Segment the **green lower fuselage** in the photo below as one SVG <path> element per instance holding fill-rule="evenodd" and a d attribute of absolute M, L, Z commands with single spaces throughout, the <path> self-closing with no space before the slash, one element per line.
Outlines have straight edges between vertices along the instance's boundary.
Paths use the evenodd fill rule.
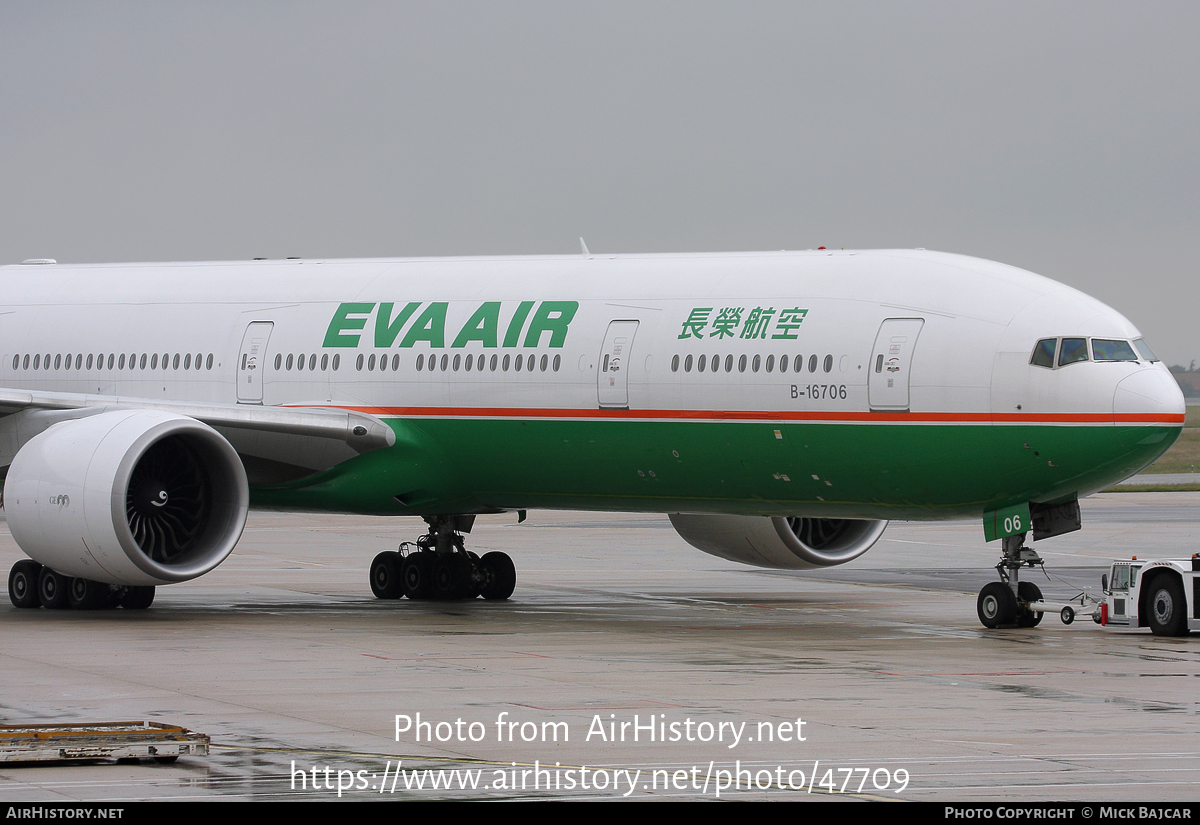
<path fill-rule="evenodd" d="M 388 421 L 397 433 L 397 444 L 294 483 L 252 487 L 252 502 L 263 507 L 405 515 L 532 509 L 563 509 L 916 519 L 979 517 L 983 512 L 1026 501 L 1055 501 L 1100 490 L 1148 465 L 1174 443 L 1179 427 L 1098 425 L 831 423 L 503 419 L 446 418 L 394 419 Z"/>

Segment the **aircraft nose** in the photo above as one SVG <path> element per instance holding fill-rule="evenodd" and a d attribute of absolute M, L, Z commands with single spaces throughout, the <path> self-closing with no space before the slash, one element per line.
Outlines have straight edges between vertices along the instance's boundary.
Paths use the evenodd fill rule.
<path fill-rule="evenodd" d="M 1186 411 L 1184 397 L 1177 383 L 1167 370 L 1154 367 L 1138 371 L 1119 382 L 1114 393 L 1114 417 L 1117 422 L 1136 420 L 1156 420 L 1162 423 L 1177 423 L 1181 425 Z M 1144 418 L 1134 420 L 1131 416 L 1139 416 Z"/>

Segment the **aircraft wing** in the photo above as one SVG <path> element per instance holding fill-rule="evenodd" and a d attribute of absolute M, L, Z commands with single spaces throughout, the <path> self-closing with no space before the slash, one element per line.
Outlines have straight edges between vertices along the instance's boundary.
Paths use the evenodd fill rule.
<path fill-rule="evenodd" d="M 56 423 L 103 412 L 126 409 L 143 409 L 174 413 L 199 420 L 222 433 L 242 457 L 252 481 L 278 481 L 325 469 L 357 455 L 394 445 L 396 439 L 393 430 L 377 417 L 360 412 L 316 407 L 282 407 L 188 403 L 139 398 L 75 393 L 30 391 L 0 388 L 0 467 L 7 467 L 23 443 Z"/>

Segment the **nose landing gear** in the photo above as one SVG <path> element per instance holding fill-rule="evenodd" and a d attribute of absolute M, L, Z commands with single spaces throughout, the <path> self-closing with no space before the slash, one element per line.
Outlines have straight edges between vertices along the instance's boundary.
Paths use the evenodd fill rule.
<path fill-rule="evenodd" d="M 1030 606 L 1043 600 L 1040 588 L 1031 582 L 1019 582 L 1019 572 L 1022 567 L 1042 567 L 1043 561 L 1034 550 L 1024 546 L 1025 533 L 1002 538 L 1002 559 L 995 567 L 1002 581 L 989 583 L 982 588 L 977 598 L 977 613 L 982 624 L 988 628 L 1004 626 L 1033 627 L 1042 621 L 1043 611 L 1032 610 Z"/>

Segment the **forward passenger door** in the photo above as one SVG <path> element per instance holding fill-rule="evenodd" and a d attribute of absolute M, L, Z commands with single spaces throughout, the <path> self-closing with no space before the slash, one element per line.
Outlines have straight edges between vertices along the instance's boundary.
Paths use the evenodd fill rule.
<path fill-rule="evenodd" d="M 873 349 L 868 381 L 869 404 L 872 411 L 909 411 L 909 390 L 912 358 L 916 343 L 924 322 L 922 318 L 893 318 L 882 321 Z"/>
<path fill-rule="evenodd" d="M 598 400 L 600 408 L 628 409 L 628 376 L 631 363 L 633 343 L 639 322 L 635 320 L 619 320 L 610 322 L 605 337 L 598 365 L 597 378 Z"/>
<path fill-rule="evenodd" d="M 239 404 L 263 404 L 263 373 L 266 365 L 267 347 L 273 327 L 273 322 L 254 321 L 249 324 L 243 338 L 237 364 L 237 399 Z"/>

